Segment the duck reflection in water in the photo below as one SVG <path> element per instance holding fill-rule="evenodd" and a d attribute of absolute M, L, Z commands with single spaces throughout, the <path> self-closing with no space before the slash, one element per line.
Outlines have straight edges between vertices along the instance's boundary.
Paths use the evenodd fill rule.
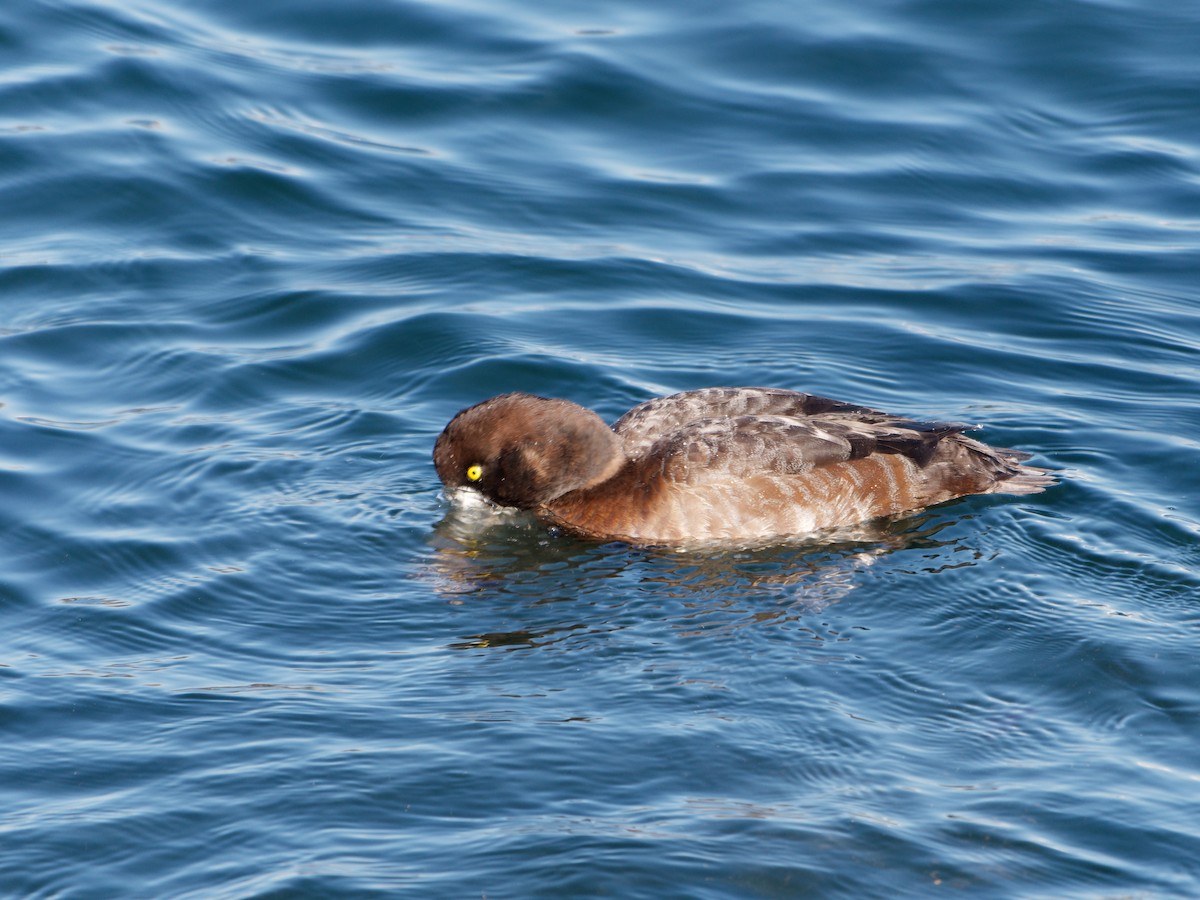
<path fill-rule="evenodd" d="M 654 603 L 655 614 L 669 616 L 682 636 L 714 635 L 737 628 L 776 626 L 813 616 L 850 595 L 874 566 L 883 565 L 898 551 L 920 551 L 921 568 L 929 573 L 976 564 L 982 554 L 940 534 L 970 516 L 924 515 L 880 522 L 838 533 L 837 539 L 704 553 L 632 546 L 620 543 L 597 544 L 547 532 L 532 516 L 488 516 L 487 525 L 455 508 L 436 527 L 430 541 L 433 553 L 426 570 L 436 589 L 456 606 L 482 604 L 490 613 L 499 609 L 505 622 L 517 614 L 523 627 L 470 634 L 451 645 L 455 649 L 562 647 L 618 631 L 638 623 L 646 614 L 644 603 Z M 911 558 L 905 556 L 906 571 L 912 568 Z"/>

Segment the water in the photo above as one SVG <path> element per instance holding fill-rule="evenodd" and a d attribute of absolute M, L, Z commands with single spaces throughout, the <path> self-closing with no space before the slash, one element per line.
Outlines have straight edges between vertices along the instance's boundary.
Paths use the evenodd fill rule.
<path fill-rule="evenodd" d="M 1138 0 L 868 0 L 864 3 L 588 4 L 19 0 L 0 7 L 0 872 L 3 896 L 88 897 L 1186 897 L 1200 895 L 1200 465 L 1198 260 L 1200 247 L 1200 7 Z M 646 397 L 702 385 L 789 386 L 919 416 L 981 421 L 988 442 L 1027 449 L 1064 479 L 1041 496 L 968 498 L 843 543 L 695 555 L 572 542 L 515 519 L 483 533 L 447 519 L 429 457 L 434 437 L 457 409 L 505 389 L 529 390 L 587 403 L 610 420 Z"/>

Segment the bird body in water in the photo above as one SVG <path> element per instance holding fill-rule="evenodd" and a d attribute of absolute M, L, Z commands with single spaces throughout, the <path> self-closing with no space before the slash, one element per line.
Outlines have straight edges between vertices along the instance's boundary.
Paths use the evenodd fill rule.
<path fill-rule="evenodd" d="M 707 388 L 650 400 L 633 408 L 609 427 L 594 412 L 571 402 L 521 393 L 503 394 L 460 411 L 443 430 L 434 447 L 435 469 L 450 494 L 473 490 L 495 505 L 529 510 L 541 520 L 583 538 L 624 541 L 635 544 L 747 543 L 789 538 L 910 512 L 974 493 L 1038 493 L 1056 480 L 1046 470 L 1023 464 L 1027 453 L 991 447 L 962 434 L 970 425 L 916 420 L 800 392 L 766 388 Z"/>

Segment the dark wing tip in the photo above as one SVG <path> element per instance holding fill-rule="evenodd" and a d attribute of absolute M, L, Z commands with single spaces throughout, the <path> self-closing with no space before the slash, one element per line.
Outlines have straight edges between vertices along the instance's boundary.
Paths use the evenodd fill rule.
<path fill-rule="evenodd" d="M 875 435 L 876 448 L 882 452 L 898 454 L 910 458 L 921 468 L 927 466 L 936 454 L 940 442 L 944 439 L 962 433 L 973 426 L 960 423 L 909 421 L 893 422 L 894 430 L 881 431 Z"/>

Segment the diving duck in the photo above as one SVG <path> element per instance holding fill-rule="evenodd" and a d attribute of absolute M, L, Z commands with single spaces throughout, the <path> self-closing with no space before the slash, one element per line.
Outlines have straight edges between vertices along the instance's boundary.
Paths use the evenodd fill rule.
<path fill-rule="evenodd" d="M 473 491 L 497 506 L 529 510 L 544 522 L 582 538 L 623 541 L 639 545 L 767 542 L 904 514 L 970 494 L 1040 492 L 1056 480 L 1047 470 L 1023 464 L 1027 452 L 990 447 L 962 433 L 973 426 L 913 419 L 805 393 L 773 388 L 707 388 L 651 399 L 629 410 L 610 427 L 594 412 L 569 401 L 516 392 L 497 396 L 458 412 L 435 441 L 434 466 L 449 495 Z"/>

